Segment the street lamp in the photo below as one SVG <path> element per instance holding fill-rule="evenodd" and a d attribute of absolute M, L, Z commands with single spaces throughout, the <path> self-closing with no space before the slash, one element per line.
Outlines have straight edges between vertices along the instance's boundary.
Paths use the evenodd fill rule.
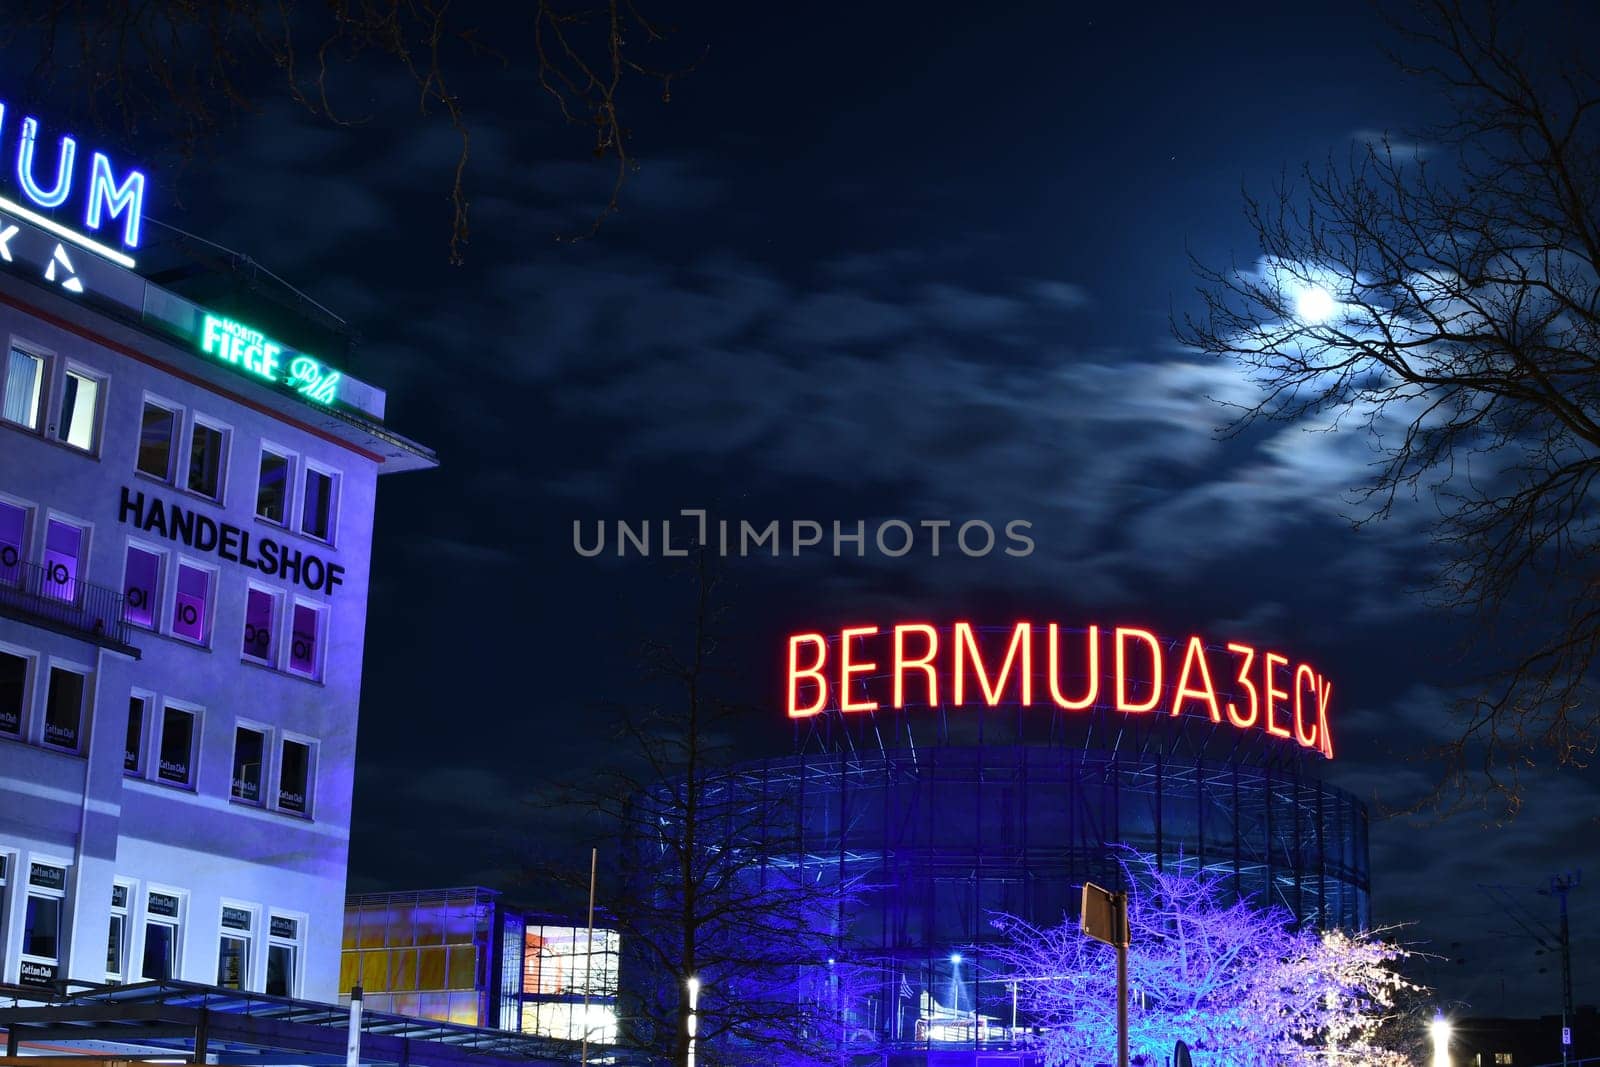
<path fill-rule="evenodd" d="M 1432 1067 L 1451 1067 L 1449 1051 L 1449 1044 L 1452 1032 L 1451 1024 L 1440 1014 L 1436 1014 L 1430 1025 L 1430 1031 L 1433 1047 Z"/>
<path fill-rule="evenodd" d="M 686 1022 L 688 1039 L 686 1067 L 695 1067 L 696 1053 L 698 1006 L 698 998 L 701 986 L 698 976 L 690 976 L 687 980 L 688 1010 Z"/>

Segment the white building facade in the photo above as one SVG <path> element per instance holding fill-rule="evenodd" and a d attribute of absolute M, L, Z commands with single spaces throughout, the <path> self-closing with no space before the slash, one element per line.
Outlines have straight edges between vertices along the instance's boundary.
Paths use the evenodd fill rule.
<path fill-rule="evenodd" d="M 178 979 L 326 1002 L 336 1002 L 375 496 L 380 474 L 435 467 L 432 453 L 383 428 L 383 394 L 268 335 L 167 292 L 8 198 L 0 198 L 0 632 L 0 985 L 40 990 L 65 984 Z"/>

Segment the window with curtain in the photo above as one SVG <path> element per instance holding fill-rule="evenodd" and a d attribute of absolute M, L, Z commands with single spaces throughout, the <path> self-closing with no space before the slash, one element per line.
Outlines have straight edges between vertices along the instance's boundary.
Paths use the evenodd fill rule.
<path fill-rule="evenodd" d="M 45 368 L 45 358 L 12 347 L 8 355 L 4 385 L 3 403 L 0 403 L 0 417 L 11 423 L 36 431 L 40 428 Z"/>

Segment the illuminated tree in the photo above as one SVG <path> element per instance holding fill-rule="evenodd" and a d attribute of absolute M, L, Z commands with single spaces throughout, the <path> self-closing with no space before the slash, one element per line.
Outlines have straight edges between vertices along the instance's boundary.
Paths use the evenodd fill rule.
<path fill-rule="evenodd" d="M 1467 789 L 1481 771 L 1514 811 L 1518 794 L 1516 769 L 1540 758 L 1582 764 L 1600 741 L 1600 706 L 1589 677 L 1600 647 L 1600 525 L 1596 521 L 1594 482 L 1600 471 L 1600 81 L 1578 38 L 1515 25 L 1495 4 L 1420 0 L 1415 18 L 1396 25 L 1413 53 L 1405 69 L 1452 106 L 1451 118 L 1407 147 L 1382 139 L 1279 186 L 1274 197 L 1247 199 L 1247 216 L 1260 241 L 1261 259 L 1252 269 L 1198 267 L 1205 310 L 1175 326 L 1181 341 L 1241 365 L 1261 391 L 1238 415 L 1237 431 L 1259 420 L 1285 420 L 1319 432 L 1363 432 L 1372 474 L 1358 499 L 1358 521 L 1387 518 L 1403 496 L 1419 497 L 1437 509 L 1435 532 L 1446 557 L 1436 584 L 1443 603 L 1468 613 L 1482 639 L 1473 662 L 1487 665 L 1480 690 L 1466 704 L 1461 735 L 1446 748 L 1446 788 Z M 1518 14 L 1532 20 L 1554 13 L 1527 7 Z M 1537 57 L 1520 43 L 1538 41 Z"/>
<path fill-rule="evenodd" d="M 684 1065 L 688 1057 L 688 980 L 699 979 L 696 1062 L 699 1067 L 754 1063 L 835 1064 L 847 1057 L 860 1002 L 876 972 L 854 955 L 845 928 L 859 894 L 855 879 L 840 872 L 837 858 L 808 856 L 797 838 L 801 824 L 793 796 L 758 798 L 736 778 L 735 734 L 759 712 L 717 695 L 725 684 L 719 650 L 727 622 L 718 563 L 698 549 L 684 571 L 692 581 L 693 611 L 683 642 L 648 641 L 641 650 L 646 677 L 658 699 L 616 708 L 617 734 L 608 771 L 566 789 L 563 799 L 583 814 L 594 837 L 621 844 L 601 878 L 600 901 L 623 943 L 620 1015 L 624 1044 L 646 1054 L 653 1063 Z M 545 863 L 535 877 L 581 888 L 589 874 Z"/>
<path fill-rule="evenodd" d="M 230 120 L 276 97 L 286 97 L 319 118 L 343 126 L 362 120 L 386 84 L 414 95 L 422 115 L 439 113 L 460 140 L 450 191 L 453 219 L 450 255 L 458 263 L 469 234 L 465 176 L 471 149 L 471 115 L 461 87 L 469 70 L 497 65 L 504 71 L 502 96 L 522 94 L 529 110 L 541 109 L 582 131 L 592 156 L 612 164 L 611 195 L 594 219 L 594 228 L 618 207 L 618 195 L 633 166 L 625 99 L 633 82 L 644 83 L 663 101 L 669 100 L 672 80 L 685 70 L 654 67 L 669 34 L 631 0 L 536 0 L 512 5 L 384 0 L 337 0 L 317 6 L 282 0 L 22 0 L 8 5 L 0 42 L 10 55 L 30 57 L 35 88 L 77 93 L 93 116 L 132 134 L 172 141 L 187 155 Z"/>
<path fill-rule="evenodd" d="M 1158 869 L 1151 859 L 1135 859 L 1123 865 L 1130 891 L 1130 1051 L 1162 1062 L 1181 1038 L 1196 1052 L 1196 1061 L 1223 1067 L 1253 1067 L 1334 1062 L 1389 1067 L 1409 1064 L 1408 1049 L 1387 1047 L 1386 1028 L 1399 1014 L 1401 999 L 1418 988 L 1401 977 L 1393 965 L 1407 953 L 1374 935 L 1292 929 L 1290 915 L 1237 901 L 1226 888 L 1231 876 Z M 994 922 L 1009 937 L 989 952 L 998 962 L 996 978 L 1017 983 L 1019 1005 L 1042 1030 L 1046 1061 L 1053 1066 L 1116 1061 L 1116 975 L 1114 950 L 1083 935 L 1074 921 L 1047 930 L 1007 915 Z"/>

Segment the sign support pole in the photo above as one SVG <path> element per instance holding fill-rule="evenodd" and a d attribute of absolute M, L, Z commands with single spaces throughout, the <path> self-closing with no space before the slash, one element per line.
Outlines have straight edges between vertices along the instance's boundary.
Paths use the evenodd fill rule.
<path fill-rule="evenodd" d="M 1118 1067 L 1129 1067 L 1128 999 L 1129 995 L 1128 966 L 1129 933 L 1128 924 L 1128 899 L 1126 891 L 1112 894 L 1117 936 L 1116 942 L 1117 986 Z"/>

